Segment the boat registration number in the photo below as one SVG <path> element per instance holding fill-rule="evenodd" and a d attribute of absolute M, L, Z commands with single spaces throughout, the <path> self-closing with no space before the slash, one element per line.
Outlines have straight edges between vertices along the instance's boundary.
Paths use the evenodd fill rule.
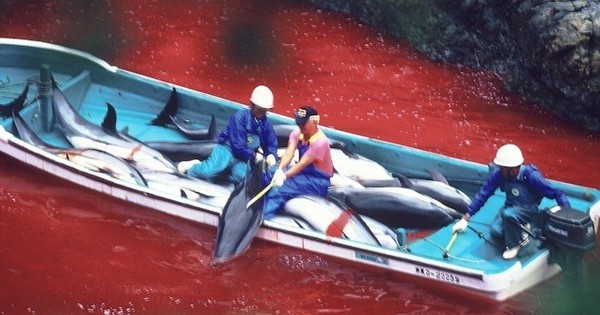
<path fill-rule="evenodd" d="M 449 273 L 441 271 L 429 269 L 429 268 L 415 266 L 415 271 L 417 275 L 452 283 L 461 283 L 460 278 L 460 277 L 451 273 Z"/>

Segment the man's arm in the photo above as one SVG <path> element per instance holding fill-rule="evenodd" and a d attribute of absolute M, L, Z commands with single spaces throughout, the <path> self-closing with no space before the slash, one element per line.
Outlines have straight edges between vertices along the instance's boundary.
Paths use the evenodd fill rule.
<path fill-rule="evenodd" d="M 254 158 L 254 152 L 248 148 L 247 139 L 247 135 L 245 119 L 243 114 L 239 114 L 231 117 L 228 124 L 229 134 L 229 141 L 232 152 L 234 156 L 242 160 L 247 161 Z"/>
<path fill-rule="evenodd" d="M 486 182 L 480 189 L 472 200 L 467 210 L 466 217 L 469 218 L 479 211 L 484 204 L 495 191 L 499 186 L 501 182 L 501 175 L 499 169 L 494 169 L 490 174 Z"/>
<path fill-rule="evenodd" d="M 541 195 L 547 198 L 556 200 L 557 204 L 563 207 L 570 207 L 570 203 L 562 190 L 556 188 L 545 178 L 537 171 L 533 171 L 528 177 L 529 184 L 535 188 Z"/>

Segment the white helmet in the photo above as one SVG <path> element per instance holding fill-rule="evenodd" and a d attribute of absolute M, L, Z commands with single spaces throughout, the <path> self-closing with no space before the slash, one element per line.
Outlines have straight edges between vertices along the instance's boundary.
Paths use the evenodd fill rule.
<path fill-rule="evenodd" d="M 521 165 L 524 161 L 524 159 L 521 151 L 516 145 L 512 144 L 506 144 L 499 148 L 497 152 L 496 156 L 493 162 L 498 166 L 509 167 L 515 167 Z"/>
<path fill-rule="evenodd" d="M 253 91 L 250 100 L 255 105 L 264 109 L 272 109 L 274 106 L 274 97 L 272 91 L 267 87 L 263 85 L 258 85 Z"/>

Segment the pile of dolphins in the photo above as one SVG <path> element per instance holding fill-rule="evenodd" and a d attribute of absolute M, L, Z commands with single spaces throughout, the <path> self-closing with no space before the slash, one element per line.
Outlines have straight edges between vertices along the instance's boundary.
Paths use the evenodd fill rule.
<path fill-rule="evenodd" d="M 164 109 L 149 123 L 166 128 L 174 128 L 189 140 L 184 142 L 142 142 L 116 129 L 117 114 L 113 105 L 107 102 L 107 112 L 101 125 L 91 123 L 82 117 L 71 105 L 57 84 L 53 82 L 52 93 L 52 108 L 56 122 L 65 137 L 72 146 L 65 148 L 55 147 L 41 140 L 19 114 L 28 93 L 28 83 L 20 95 L 10 105 L 15 128 L 22 140 L 92 171 L 99 172 L 134 185 L 145 186 L 162 192 L 222 208 L 222 212 L 215 253 L 215 260 L 226 260 L 243 252 L 248 245 L 262 221 L 262 215 L 257 218 L 255 213 L 249 213 L 243 224 L 224 228 L 227 215 L 235 215 L 231 209 L 243 204 L 260 190 L 260 172 L 264 171 L 264 166 L 252 164 L 248 177 L 243 184 L 236 187 L 230 184 L 215 183 L 187 176 L 177 172 L 174 161 L 204 159 L 209 156 L 216 143 L 217 125 L 213 115 L 208 128 L 194 128 L 184 119 L 177 116 L 177 92 L 174 87 Z M 350 152 L 341 141 L 330 140 L 335 172 L 327 198 L 315 196 L 301 196 L 288 201 L 279 215 L 272 219 L 273 223 L 324 233 L 332 237 L 341 237 L 360 242 L 395 249 L 407 250 L 404 240 L 398 238 L 398 229 L 430 229 L 442 227 L 461 217 L 470 202 L 470 198 L 459 190 L 449 185 L 445 178 L 438 172 L 429 170 L 433 180 L 407 178 L 398 174 L 391 174 L 379 164 L 362 156 Z M 274 126 L 281 147 L 286 147 L 289 134 L 295 125 L 281 124 Z M 247 191 L 238 192 L 241 185 Z M 261 207 L 259 202 L 252 207 Z"/>

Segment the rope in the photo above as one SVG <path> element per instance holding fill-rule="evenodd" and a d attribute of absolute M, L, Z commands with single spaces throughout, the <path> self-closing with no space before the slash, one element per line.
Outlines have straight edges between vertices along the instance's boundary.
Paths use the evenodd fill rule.
<path fill-rule="evenodd" d="M 456 260 L 472 263 L 479 264 L 485 262 L 485 260 L 484 259 L 476 260 L 467 259 L 458 257 L 454 255 L 450 255 L 449 253 L 448 257 Z M 442 246 L 427 238 L 422 238 L 423 240 L 428 242 L 440 249 L 441 252 L 443 253 L 445 250 L 446 249 Z"/>

